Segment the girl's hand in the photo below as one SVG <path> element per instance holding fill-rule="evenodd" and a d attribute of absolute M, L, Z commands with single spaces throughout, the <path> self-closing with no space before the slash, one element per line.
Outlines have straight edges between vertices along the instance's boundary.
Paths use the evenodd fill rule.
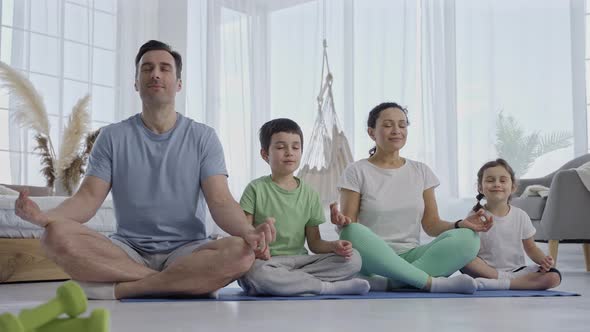
<path fill-rule="evenodd" d="M 493 216 L 486 215 L 484 210 L 480 209 L 474 214 L 466 218 L 459 222 L 460 228 L 467 228 L 471 229 L 476 232 L 487 232 L 493 225 Z"/>
<path fill-rule="evenodd" d="M 353 248 L 351 242 L 344 240 L 338 240 L 332 242 L 334 246 L 333 252 L 338 255 L 344 257 L 348 259 L 352 256 L 353 252 Z"/>
<path fill-rule="evenodd" d="M 342 227 L 347 225 L 351 223 L 352 221 L 350 217 L 345 216 L 339 211 L 337 203 L 331 203 L 330 206 L 331 218 L 331 222 L 336 225 Z"/>
<path fill-rule="evenodd" d="M 548 255 L 544 257 L 540 263 L 540 267 L 542 272 L 548 272 L 554 265 L 554 261 L 552 257 Z"/>

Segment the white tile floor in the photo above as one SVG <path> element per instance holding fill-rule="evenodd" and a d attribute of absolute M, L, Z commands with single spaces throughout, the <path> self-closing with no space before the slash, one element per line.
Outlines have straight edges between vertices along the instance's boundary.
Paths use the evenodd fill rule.
<path fill-rule="evenodd" d="M 206 302 L 142 303 L 121 303 L 117 301 L 90 301 L 90 310 L 101 306 L 110 310 L 113 332 L 126 331 L 244 331 L 276 331 L 280 332 L 345 331 L 367 332 L 382 331 L 481 331 L 497 332 L 504 331 L 590 331 L 590 272 L 585 272 L 583 255 L 580 244 L 560 245 L 558 267 L 564 274 L 564 281 L 557 290 L 580 292 L 582 297 L 521 298 L 429 299 L 351 300 L 244 302 Z M 0 285 L 0 312 L 18 313 L 20 309 L 35 306 L 52 297 L 58 283 L 25 283 Z"/>

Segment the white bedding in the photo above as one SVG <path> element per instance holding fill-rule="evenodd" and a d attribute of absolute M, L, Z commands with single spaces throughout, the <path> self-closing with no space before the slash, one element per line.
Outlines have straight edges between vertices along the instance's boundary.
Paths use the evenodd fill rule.
<path fill-rule="evenodd" d="M 25 221 L 16 216 L 14 212 L 14 203 L 17 197 L 11 196 L 0 195 L 0 237 L 5 238 L 39 238 L 44 230 L 40 227 Z M 115 231 L 115 218 L 112 201 L 106 200 L 93 218 L 84 225 L 101 233 L 107 235 Z M 55 207 L 67 197 L 51 196 L 45 197 L 30 197 L 39 205 L 42 210 L 46 210 Z"/>

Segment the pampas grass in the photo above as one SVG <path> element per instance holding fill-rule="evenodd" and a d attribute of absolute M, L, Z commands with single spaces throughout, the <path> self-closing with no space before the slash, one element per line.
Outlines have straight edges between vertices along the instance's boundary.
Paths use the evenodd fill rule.
<path fill-rule="evenodd" d="M 87 109 L 91 97 L 87 95 L 79 100 L 74 107 L 64 130 L 59 151 L 59 157 L 55 153 L 50 135 L 50 127 L 46 110 L 42 97 L 27 78 L 18 71 L 1 61 L 0 62 L 0 88 L 6 89 L 10 94 L 15 109 L 13 119 L 22 127 L 28 127 L 38 132 L 34 138 L 37 143 L 35 149 L 41 157 L 41 172 L 45 178 L 48 186 L 58 188 L 65 191 L 56 193 L 71 195 L 79 183 L 95 139 L 98 135 L 98 131 L 89 134 L 90 118 Z"/>
<path fill-rule="evenodd" d="M 59 158 L 55 170 L 57 179 L 59 179 L 61 186 L 69 196 L 72 194 L 79 182 L 84 168 L 84 151 L 83 147 L 84 137 L 89 130 L 90 124 L 90 116 L 87 111 L 87 108 L 91 97 L 87 95 L 80 99 L 73 108 L 67 124 L 64 130 L 59 152 Z"/>
<path fill-rule="evenodd" d="M 82 176 L 84 172 L 84 161 L 83 156 L 77 155 L 72 161 L 69 167 L 65 169 L 63 173 L 61 178 L 63 187 L 68 195 L 72 195 L 74 191 L 79 183 Z"/>
<path fill-rule="evenodd" d="M 90 133 L 86 136 L 85 145 L 86 145 L 84 154 L 86 157 L 89 156 L 90 153 L 94 144 L 94 143 L 100 132 L 100 128 L 95 131 Z"/>
<path fill-rule="evenodd" d="M 54 163 L 54 157 L 48 152 L 50 151 L 48 147 L 49 140 L 44 136 L 40 134 L 37 134 L 34 139 L 37 141 L 37 145 L 34 149 L 35 151 L 39 151 L 41 158 L 41 167 L 42 165 L 41 174 L 46 178 L 47 186 L 53 188 L 55 180 Z"/>
<path fill-rule="evenodd" d="M 73 158 L 68 167 L 63 170 L 59 177 L 60 185 L 66 194 L 72 195 L 85 172 L 85 168 L 87 164 L 93 145 L 101 129 L 96 129 L 98 130 L 89 133 L 85 136 L 83 149 L 79 149 L 73 154 Z"/>
<path fill-rule="evenodd" d="M 49 137 L 49 122 L 43 99 L 28 79 L 22 74 L 5 63 L 0 60 L 0 86 L 8 91 L 14 99 L 14 106 L 15 110 L 14 115 L 15 120 L 24 127 L 30 127 L 40 134 Z"/>
<path fill-rule="evenodd" d="M 82 139 L 88 131 L 90 126 L 90 117 L 86 110 L 91 96 L 87 95 L 80 99 L 74 107 L 70 116 L 68 123 L 64 129 L 59 152 L 59 160 L 57 166 L 57 175 L 60 176 L 63 172 L 73 161 L 77 157 L 83 141 Z"/>

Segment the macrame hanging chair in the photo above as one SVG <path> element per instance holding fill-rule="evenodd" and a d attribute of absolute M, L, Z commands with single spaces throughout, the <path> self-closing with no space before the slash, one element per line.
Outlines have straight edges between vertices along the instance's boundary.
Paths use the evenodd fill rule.
<path fill-rule="evenodd" d="M 333 77 L 329 67 L 327 51 L 327 43 L 324 38 L 323 47 L 322 77 L 319 94 L 317 98 L 318 107 L 317 116 L 310 141 L 306 148 L 301 169 L 297 175 L 319 193 L 323 206 L 327 207 L 338 200 L 337 184 L 342 173 L 348 164 L 353 161 L 351 150 L 347 139 L 340 125 L 334 106 L 332 90 Z M 324 78 L 324 70 L 328 71 Z"/>

